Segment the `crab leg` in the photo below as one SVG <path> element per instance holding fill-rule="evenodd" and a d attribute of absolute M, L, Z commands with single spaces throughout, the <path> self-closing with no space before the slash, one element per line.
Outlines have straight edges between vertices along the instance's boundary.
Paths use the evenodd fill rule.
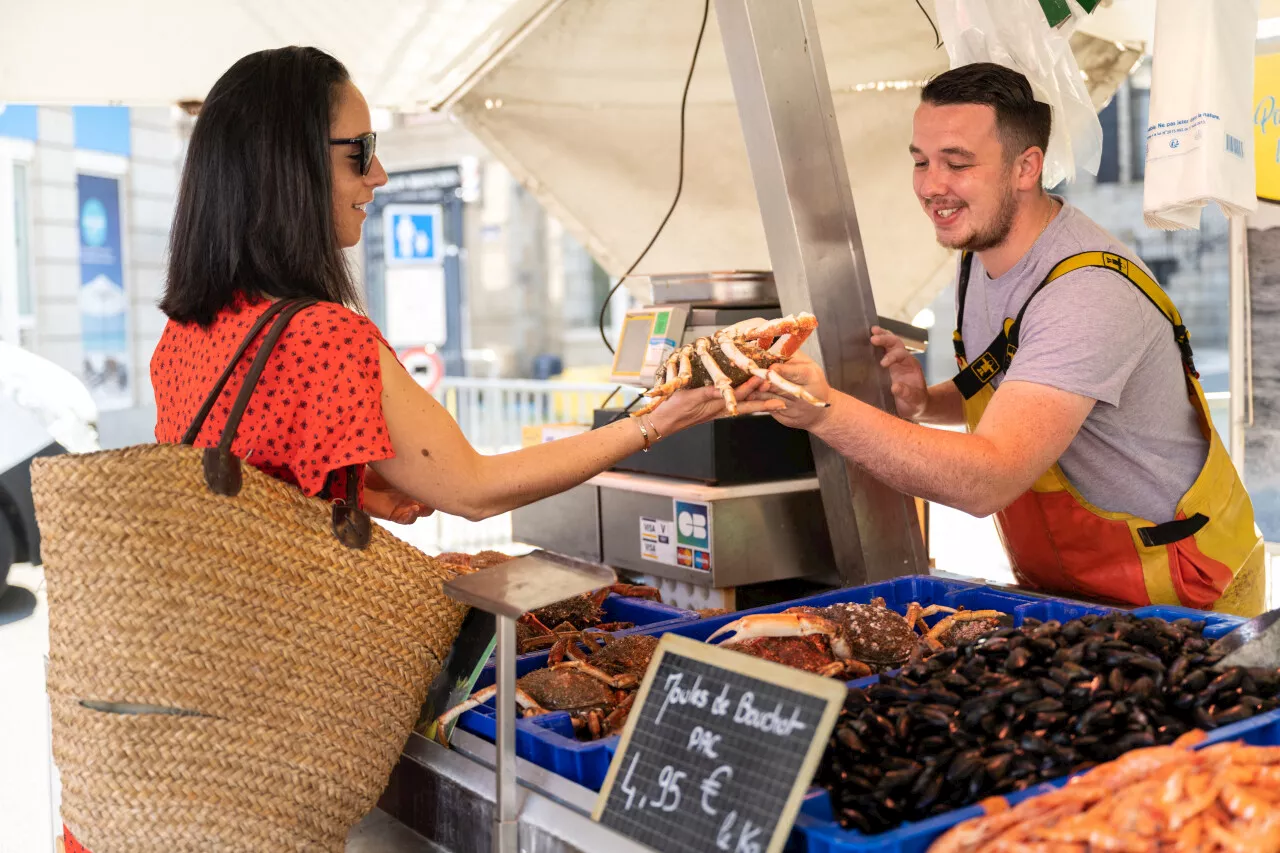
<path fill-rule="evenodd" d="M 779 345 L 775 354 L 785 359 L 793 355 L 818 326 L 816 316 L 806 312 L 790 315 L 741 334 L 742 339 L 763 342 L 786 335 L 786 341 L 778 341 Z"/>
<path fill-rule="evenodd" d="M 723 634 L 733 634 L 733 641 L 738 642 L 759 637 L 781 637 L 819 634 L 828 636 L 832 651 L 839 659 L 852 659 L 852 653 L 847 641 L 841 636 L 837 625 L 832 621 L 819 616 L 791 613 L 757 614 L 743 617 L 724 626 L 707 638 L 708 643 Z"/>
<path fill-rule="evenodd" d="M 759 366 L 746 355 L 740 351 L 732 340 L 726 338 L 719 341 L 721 351 L 737 366 L 752 375 L 761 378 L 777 389 L 817 407 L 825 407 L 829 404 L 819 400 L 806 390 L 781 377 L 771 368 L 767 370 Z"/>
<path fill-rule="evenodd" d="M 721 369 L 712 356 L 709 349 L 710 341 L 706 338 L 701 338 L 695 343 L 696 351 L 703 366 L 713 381 L 714 385 L 720 392 L 725 401 L 726 408 L 730 415 L 737 415 L 737 402 L 733 392 L 732 380 Z"/>
<path fill-rule="evenodd" d="M 483 704 L 496 695 L 497 685 L 492 685 L 475 693 L 467 699 L 439 716 L 436 722 L 436 739 L 442 746 L 448 746 L 448 741 L 445 733 L 447 725 L 463 713 Z M 515 698 L 519 706 L 536 715 L 547 713 L 527 692 L 517 686 Z"/>
<path fill-rule="evenodd" d="M 925 640 L 937 642 L 944 633 L 955 624 L 976 621 L 995 619 L 1007 615 L 995 610 L 979 610 L 977 611 L 965 611 L 956 613 L 943 619 L 925 636 Z"/>
<path fill-rule="evenodd" d="M 667 396 L 687 386 L 692 378 L 692 365 L 687 347 L 683 347 L 673 352 L 666 364 L 665 376 L 672 377 L 660 385 L 655 385 L 648 395 Z M 678 362 L 679 368 L 677 373 L 676 366 Z"/>
<path fill-rule="evenodd" d="M 905 619 L 914 630 L 918 624 L 922 633 L 928 633 L 930 627 L 923 621 L 928 617 L 940 613 L 956 614 L 956 609 L 940 605 L 931 605 L 924 609 L 918 602 L 910 602 Z"/>
<path fill-rule="evenodd" d="M 575 669 L 600 681 L 613 689 L 629 689 L 638 686 L 639 680 L 633 673 L 626 673 L 616 676 L 612 676 L 588 663 L 578 660 L 570 660 L 558 664 L 550 668 L 557 669 Z"/>

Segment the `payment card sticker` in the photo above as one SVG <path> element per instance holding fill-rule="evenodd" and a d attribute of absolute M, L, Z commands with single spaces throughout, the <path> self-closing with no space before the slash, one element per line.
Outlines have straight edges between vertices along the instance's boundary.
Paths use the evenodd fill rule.
<path fill-rule="evenodd" d="M 677 565 L 675 538 L 673 522 L 651 518 L 640 517 L 640 535 L 641 555 L 643 559 L 670 565 Z"/>
<path fill-rule="evenodd" d="M 677 545 L 711 551 L 711 516 L 708 504 L 678 500 L 674 502 L 673 512 L 677 534 Z"/>

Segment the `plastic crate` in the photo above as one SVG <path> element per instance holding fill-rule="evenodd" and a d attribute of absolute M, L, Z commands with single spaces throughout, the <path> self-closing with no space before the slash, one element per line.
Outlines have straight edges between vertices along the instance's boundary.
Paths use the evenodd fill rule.
<path fill-rule="evenodd" d="M 1040 600 L 983 587 L 977 584 L 918 576 L 910 576 L 868 586 L 842 589 L 708 619 L 655 624 L 625 632 L 658 635 L 670 632 L 702 641 L 724 625 L 747 614 L 778 612 L 794 606 L 824 606 L 839 602 L 868 603 L 877 596 L 885 598 L 887 606 L 902 614 L 913 601 L 925 606 L 937 604 L 974 610 L 992 608 L 1011 613 L 1017 625 L 1021 623 L 1021 610 Z M 595 791 L 601 788 L 620 738 L 616 736 L 592 742 L 576 741 L 568 713 L 558 712 L 516 721 L 516 755 Z M 463 714 L 457 723 L 463 730 L 493 742 L 496 730 L 496 705 L 493 700 Z M 546 665 L 548 651 L 525 654 L 517 660 L 517 678 Z M 476 683 L 477 691 L 495 682 L 495 663 L 487 664 Z M 863 686 L 876 682 L 875 676 L 848 683 L 852 686 Z M 631 604 L 653 604 L 636 600 L 625 600 Z M 945 617 L 939 614 L 928 621 L 935 622 Z M 1106 608 L 1095 608 L 1089 612 L 1105 612 Z"/>
<path fill-rule="evenodd" d="M 794 606 L 825 606 L 840 602 L 867 603 L 880 596 L 891 609 L 903 614 L 911 602 L 977 609 L 997 609 L 1010 614 L 1016 627 L 1026 619 L 1069 621 L 1087 615 L 1105 615 L 1116 608 L 1064 599 L 1019 594 L 967 582 L 912 576 L 867 586 L 842 589 L 708 619 L 671 625 L 652 625 L 629 632 L 659 635 L 671 632 L 702 641 L 724 625 L 748 614 L 778 612 Z M 983 814 L 977 804 L 871 836 L 843 829 L 834 820 L 826 791 L 814 787 L 806 794 L 786 849 L 788 853 L 923 853 L 940 835 L 957 824 Z M 597 792 L 603 784 L 620 739 L 616 736 L 588 743 L 575 740 L 568 713 L 558 712 L 515 722 L 517 755 Z M 1213 731 L 1205 743 L 1239 738 L 1256 745 L 1280 745 L 1280 710 Z M 1245 620 L 1237 617 L 1166 606 L 1151 606 L 1131 611 L 1140 618 L 1155 617 L 1170 621 L 1186 618 L 1205 623 L 1205 637 L 1215 640 Z M 495 739 L 496 713 L 493 700 L 461 716 L 458 726 L 491 742 Z M 1005 798 L 1012 804 L 1063 785 L 1068 776 L 1034 786 Z M 517 664 L 517 677 L 546 665 L 546 651 L 522 656 Z M 476 689 L 493 684 L 495 667 L 491 663 L 482 673 Z M 876 683 L 878 675 L 849 682 L 852 688 Z M 935 624 L 943 614 L 928 619 Z"/>

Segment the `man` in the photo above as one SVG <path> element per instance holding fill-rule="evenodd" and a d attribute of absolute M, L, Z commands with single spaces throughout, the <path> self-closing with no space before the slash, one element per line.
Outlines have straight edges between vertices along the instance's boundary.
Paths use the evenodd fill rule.
<path fill-rule="evenodd" d="M 1050 133 L 1050 108 L 1036 101 L 1024 75 L 985 62 L 953 69 L 926 85 L 915 117 L 911 150 L 916 193 L 941 245 L 962 251 L 957 286 L 957 378 L 931 386 L 899 338 L 875 327 L 871 342 L 883 348 L 900 419 L 830 389 L 819 366 L 801 355 L 777 371 L 832 405 L 819 409 L 782 396 L 788 407 L 774 416 L 787 425 L 807 429 L 893 488 L 981 516 L 994 515 L 1016 575 L 1023 584 L 1051 591 L 1139 604 L 1175 604 L 1252 615 L 1264 606 L 1263 549 L 1247 494 L 1211 425 L 1178 311 L 1128 249 L 1072 205 L 1042 190 L 1041 173 Z M 968 433 L 924 428 L 915 424 L 963 425 Z M 775 399 L 765 388 L 754 399 Z"/>

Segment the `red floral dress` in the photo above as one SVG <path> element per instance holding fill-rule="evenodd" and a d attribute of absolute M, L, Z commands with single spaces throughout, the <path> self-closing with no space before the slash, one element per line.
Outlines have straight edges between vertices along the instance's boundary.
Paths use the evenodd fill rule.
<path fill-rule="evenodd" d="M 345 495 L 345 466 L 359 465 L 362 496 L 365 463 L 394 457 L 381 406 L 382 383 L 378 345 L 385 342 L 371 320 L 335 303 L 321 303 L 305 309 L 293 318 L 269 359 L 231 448 L 234 454 L 268 474 L 300 487 L 305 494 L 336 498 Z M 211 327 L 169 321 L 151 359 L 151 376 L 157 407 L 156 440 L 162 443 L 179 443 L 213 385 L 256 320 L 271 303 L 240 299 L 217 315 Z M 224 430 L 233 402 L 259 346 L 255 342 L 246 352 L 194 443 L 202 448 L 216 445 Z M 336 472 L 327 489 L 329 473 Z"/>
<path fill-rule="evenodd" d="M 371 320 L 334 303 L 320 303 L 297 313 L 277 343 L 239 427 L 231 452 L 264 472 L 300 487 L 306 495 L 345 496 L 345 466 L 358 465 L 362 504 L 365 463 L 394 457 L 382 410 L 379 343 L 386 343 Z M 238 298 L 233 305 L 218 314 L 210 328 L 169 321 L 151 359 L 151 376 L 157 407 L 156 441 L 163 443 L 179 443 L 215 382 L 250 329 L 271 303 Z M 256 342 L 248 348 L 194 443 L 200 447 L 215 446 L 221 437 L 232 406 L 260 344 Z M 66 853 L 88 853 L 65 826 L 64 839 Z"/>

